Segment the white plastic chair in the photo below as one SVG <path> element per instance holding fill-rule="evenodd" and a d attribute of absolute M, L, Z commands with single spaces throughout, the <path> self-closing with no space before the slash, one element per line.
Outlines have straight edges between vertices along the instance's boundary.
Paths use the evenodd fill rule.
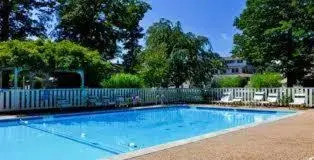
<path fill-rule="evenodd" d="M 255 92 L 254 95 L 252 103 L 254 105 L 256 105 L 263 101 L 264 99 L 265 92 Z"/>
<path fill-rule="evenodd" d="M 263 92 L 255 92 L 254 95 L 253 101 L 258 102 L 259 101 L 263 101 L 264 99 L 264 97 L 265 93 Z"/>
<path fill-rule="evenodd" d="M 243 99 L 243 97 L 236 97 L 231 101 L 236 102 L 241 102 Z"/>
<path fill-rule="evenodd" d="M 232 102 L 231 97 L 231 92 L 224 92 L 222 97 L 221 97 L 220 101 L 214 101 L 214 102 L 219 104 L 224 103 L 228 103 Z"/>
<path fill-rule="evenodd" d="M 236 105 L 238 104 L 238 105 L 242 103 L 243 97 L 236 97 L 232 99 L 232 103 Z"/>
<path fill-rule="evenodd" d="M 288 104 L 290 105 L 305 105 L 305 101 L 306 97 L 305 94 L 295 94 L 293 100 L 293 102 L 291 103 Z"/>
<path fill-rule="evenodd" d="M 268 104 L 274 104 L 278 102 L 278 94 L 276 93 L 269 93 L 267 97 L 267 100 L 265 101 L 259 102 L 264 105 L 265 103 L 265 105 Z"/>

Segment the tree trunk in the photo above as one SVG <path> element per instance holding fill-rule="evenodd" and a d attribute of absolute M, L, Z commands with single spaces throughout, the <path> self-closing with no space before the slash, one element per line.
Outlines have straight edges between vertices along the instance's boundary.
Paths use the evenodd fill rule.
<path fill-rule="evenodd" d="M 9 0 L 3 0 L 2 5 L 1 12 L 0 10 L 2 19 L 1 27 L 0 27 L 2 31 L 0 33 L 0 41 L 5 41 L 9 39 L 10 25 L 9 17 L 10 15 L 11 6 Z"/>
<path fill-rule="evenodd" d="M 290 71 L 289 71 L 286 76 L 287 78 L 287 87 L 293 87 L 294 84 L 296 84 L 296 78 L 294 72 Z"/>
<path fill-rule="evenodd" d="M 288 65 L 286 66 L 288 70 L 286 74 L 287 80 L 287 87 L 293 87 L 294 84 L 296 84 L 296 77 L 295 72 L 289 68 L 293 66 L 290 66 L 293 61 L 294 61 L 293 58 L 294 47 L 292 34 L 292 30 L 290 29 L 289 29 L 287 37 L 288 44 L 287 45 L 287 51 Z"/>
<path fill-rule="evenodd" d="M 2 76 L 3 75 L 2 72 L 4 71 L 0 70 L 0 89 L 4 88 L 1 86 L 3 85 L 2 80 L 3 79 Z"/>

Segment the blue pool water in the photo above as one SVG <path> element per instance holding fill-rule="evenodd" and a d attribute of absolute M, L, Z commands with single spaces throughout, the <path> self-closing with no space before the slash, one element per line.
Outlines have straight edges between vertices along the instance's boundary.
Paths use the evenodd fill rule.
<path fill-rule="evenodd" d="M 27 160 L 57 160 L 94 160 L 108 157 L 123 153 L 177 140 L 188 138 L 204 134 L 247 124 L 256 123 L 294 113 L 292 112 L 261 111 L 230 109 L 193 107 L 181 106 L 170 107 L 143 109 L 121 111 L 99 112 L 79 114 L 47 116 L 37 118 L 0 122 L 0 158 L 4 160 L 18 160 L 22 159 Z"/>

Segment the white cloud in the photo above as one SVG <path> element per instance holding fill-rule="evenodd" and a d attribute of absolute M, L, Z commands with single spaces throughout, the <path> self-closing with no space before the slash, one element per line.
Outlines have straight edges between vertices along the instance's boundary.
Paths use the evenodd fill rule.
<path fill-rule="evenodd" d="M 224 40 L 230 40 L 230 37 L 225 33 L 221 33 L 221 38 Z"/>

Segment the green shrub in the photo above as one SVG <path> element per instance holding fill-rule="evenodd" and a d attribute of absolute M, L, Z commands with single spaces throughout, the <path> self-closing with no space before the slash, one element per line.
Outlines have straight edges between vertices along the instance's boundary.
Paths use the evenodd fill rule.
<path fill-rule="evenodd" d="M 44 87 L 44 80 L 42 78 L 36 77 L 35 76 L 34 80 L 33 84 L 34 82 L 34 87 L 33 85 L 34 89 L 40 89 Z"/>
<path fill-rule="evenodd" d="M 279 99 L 279 103 L 285 106 L 288 105 L 289 105 L 289 103 L 293 101 L 292 97 L 285 95 L 283 96 Z"/>
<path fill-rule="evenodd" d="M 275 87 L 279 87 L 281 86 L 281 82 L 282 78 L 280 74 L 279 73 L 267 72 L 266 73 L 258 74 L 253 75 L 250 79 L 250 86 L 254 88 L 260 88 Z"/>
<path fill-rule="evenodd" d="M 144 87 L 144 80 L 139 77 L 136 75 L 121 73 L 110 76 L 110 79 L 104 80 L 101 84 L 103 87 L 108 88 L 140 88 Z"/>
<path fill-rule="evenodd" d="M 243 87 L 247 84 L 247 80 L 245 78 L 238 76 L 222 76 L 220 77 L 215 80 L 214 81 L 215 84 L 213 85 L 216 87 L 224 88 L 233 87 Z"/>
<path fill-rule="evenodd" d="M 205 89 L 201 90 L 201 92 L 202 102 L 207 103 L 209 103 L 210 99 L 213 99 L 214 95 L 215 97 L 214 93 L 209 90 L 203 90 Z"/>

